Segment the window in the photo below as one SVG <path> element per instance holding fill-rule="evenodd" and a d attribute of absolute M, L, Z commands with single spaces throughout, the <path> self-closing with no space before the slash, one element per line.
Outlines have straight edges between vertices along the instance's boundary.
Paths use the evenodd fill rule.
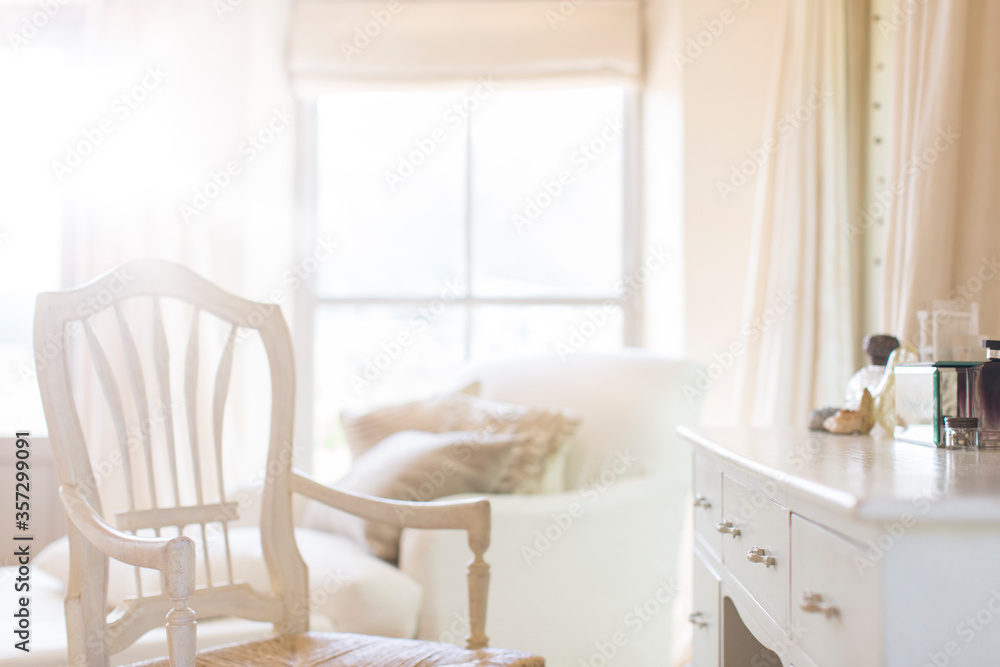
<path fill-rule="evenodd" d="M 32 329 L 35 297 L 38 292 L 61 288 L 62 197 L 51 174 L 50 162 L 60 146 L 53 130 L 64 121 L 63 96 L 68 78 L 65 51 L 44 45 L 34 45 L 20 52 L 6 51 L 0 53 L 0 90 L 4 91 L 4 102 L 0 106 L 0 144 L 4 147 L 0 168 L 0 294 L 0 403 L 3 407 L 0 434 L 9 435 L 18 430 L 28 430 L 37 435 L 47 432 L 37 381 Z"/>
<path fill-rule="evenodd" d="M 319 476 L 333 477 L 347 466 L 337 415 L 344 408 L 399 402 L 425 395 L 442 384 L 463 361 L 532 351 L 568 355 L 577 350 L 605 350 L 636 342 L 638 299 L 621 285 L 637 242 L 628 208 L 628 95 L 619 87 L 510 92 L 486 80 L 466 91 L 329 93 L 318 100 L 315 120 L 316 152 L 315 228 L 304 239 L 331 239 L 340 245 L 334 256 L 316 269 L 313 298 L 300 325 L 312 334 L 311 358 L 298 366 L 313 376 L 301 405 L 313 405 L 312 423 L 299 425 L 312 430 L 313 468 Z"/>

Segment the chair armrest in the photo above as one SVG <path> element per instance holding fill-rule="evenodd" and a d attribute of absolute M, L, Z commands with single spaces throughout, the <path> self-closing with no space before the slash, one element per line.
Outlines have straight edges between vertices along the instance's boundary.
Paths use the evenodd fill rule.
<path fill-rule="evenodd" d="M 59 488 L 60 497 L 68 517 L 85 538 L 106 555 L 128 564 L 163 571 L 166 593 L 172 599 L 185 599 L 191 596 L 195 587 L 195 543 L 191 538 L 184 536 L 169 538 L 152 538 L 140 537 L 123 532 L 109 525 L 82 496 L 76 486 L 64 485 Z"/>
<path fill-rule="evenodd" d="M 490 545 L 491 525 L 491 508 L 489 500 L 479 497 L 460 500 L 425 502 L 391 500 L 344 491 L 320 483 L 303 473 L 293 470 L 291 481 L 292 491 L 324 504 L 365 519 L 401 528 L 438 529 L 459 529 L 467 531 L 468 544 L 474 556 L 467 569 L 470 622 L 470 633 L 466 644 L 469 649 L 484 648 L 488 643 L 485 625 L 489 578 L 489 566 L 482 557 Z"/>
<path fill-rule="evenodd" d="M 470 548 L 488 550 L 490 539 L 490 502 L 481 497 L 447 501 L 422 502 L 391 500 L 346 491 L 322 484 L 302 472 L 295 471 L 292 476 L 292 488 L 294 492 L 353 515 L 369 520 L 402 528 L 443 529 L 461 529 L 469 532 Z"/>

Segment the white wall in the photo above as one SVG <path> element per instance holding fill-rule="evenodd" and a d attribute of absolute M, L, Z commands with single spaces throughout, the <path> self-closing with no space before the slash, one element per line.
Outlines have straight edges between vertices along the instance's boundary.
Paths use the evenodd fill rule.
<path fill-rule="evenodd" d="M 650 0 L 647 41 L 649 93 L 645 104 L 646 158 L 645 188 L 647 234 L 650 239 L 666 235 L 678 239 L 684 252 L 678 301 L 683 303 L 683 316 L 672 320 L 684 328 L 672 334 L 657 303 L 668 303 L 666 287 L 654 285 L 649 290 L 649 347 L 667 352 L 682 351 L 683 355 L 706 364 L 740 338 L 755 181 L 749 182 L 723 200 L 717 184 L 729 180 L 731 169 L 761 144 L 774 49 L 782 23 L 783 2 L 772 0 Z M 705 397 L 704 423 L 724 424 L 733 423 L 732 407 L 735 373 L 732 368 L 710 386 Z M 664 153 L 675 148 L 660 136 L 672 127 L 678 128 L 683 142 L 682 160 L 674 166 Z M 682 98 L 664 91 L 682 85 Z M 663 213 L 670 208 L 670 199 L 680 216 Z"/>

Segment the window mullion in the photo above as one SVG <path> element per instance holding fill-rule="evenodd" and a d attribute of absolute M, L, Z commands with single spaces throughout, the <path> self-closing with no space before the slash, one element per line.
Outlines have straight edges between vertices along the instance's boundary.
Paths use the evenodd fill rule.
<path fill-rule="evenodd" d="M 473 257 L 472 184 L 472 124 L 474 115 L 470 113 L 466 121 L 466 145 L 465 194 L 466 201 L 465 212 L 465 269 L 466 275 L 467 297 L 473 297 Z M 465 323 L 464 354 L 466 360 L 471 359 L 473 328 L 473 321 L 471 305 L 467 302 L 465 306 L 466 319 Z"/>
<path fill-rule="evenodd" d="M 623 113 L 625 121 L 622 162 L 623 166 L 622 182 L 623 230 L 623 267 L 625 277 L 634 276 L 643 263 L 643 222 L 641 211 L 641 130 L 642 121 L 640 93 L 630 93 L 625 96 L 625 106 Z M 623 313 L 624 341 L 625 346 L 641 347 L 644 342 L 643 328 L 644 286 L 636 280 L 629 299 L 621 303 Z"/>

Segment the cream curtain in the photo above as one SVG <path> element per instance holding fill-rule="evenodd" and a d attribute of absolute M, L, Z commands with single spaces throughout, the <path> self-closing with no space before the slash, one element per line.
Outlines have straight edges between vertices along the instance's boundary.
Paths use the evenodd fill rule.
<path fill-rule="evenodd" d="M 64 242 L 65 283 L 80 284 L 125 261 L 153 257 L 181 263 L 240 296 L 263 301 L 272 300 L 277 289 L 286 310 L 295 301 L 285 274 L 294 267 L 294 225 L 295 106 L 284 66 L 290 11 L 290 2 L 115 1 L 92 2 L 85 17 L 84 43 L 68 102 L 70 110 L 64 145 L 86 151 L 83 140 L 99 144 L 59 182 L 67 205 L 67 237 Z M 242 454 L 228 457 L 227 485 L 245 486 L 258 471 L 266 445 L 269 383 L 257 341 L 238 346 L 228 403 L 224 443 Z M 78 404 L 90 442 L 101 445 L 91 452 L 95 465 L 106 462 L 119 445 L 81 335 L 72 340 L 76 376 L 87 380 L 77 387 Z M 201 330 L 200 396 L 202 400 L 199 428 L 203 459 L 211 457 L 212 430 L 209 402 L 226 332 L 203 315 Z M 118 375 L 130 420 L 126 428 L 131 436 L 150 429 L 154 444 L 165 441 L 162 410 L 150 409 L 162 416 L 146 426 L 138 422 L 110 310 L 93 318 L 93 327 L 106 336 L 105 346 Z M 140 303 L 129 314 L 145 368 L 151 369 L 151 311 Z M 183 363 L 190 315 L 181 310 L 164 310 L 165 317 L 176 313 L 180 323 L 167 331 L 172 361 Z M 106 508 L 123 507 L 124 477 L 119 466 L 103 476 L 100 490 Z M 183 382 L 175 375 L 172 381 L 178 442 L 185 442 L 187 428 L 183 410 Z M 162 502 L 172 502 L 166 483 L 167 467 L 156 470 Z M 136 476 L 144 480 L 142 463 L 134 463 Z"/>
<path fill-rule="evenodd" d="M 954 299 L 980 303 L 981 333 L 1000 336 L 1000 218 L 1000 115 L 1000 3 L 962 0 L 932 0 L 915 4 L 913 13 L 900 17 L 898 30 L 892 175 L 884 196 L 888 204 L 882 283 L 883 294 L 882 325 L 912 343 L 917 339 L 916 311 L 927 307 L 932 299 Z"/>
<path fill-rule="evenodd" d="M 785 33 L 775 55 L 776 69 L 760 158 L 764 165 L 758 176 L 745 300 L 743 332 L 745 345 L 737 394 L 737 415 L 741 423 L 753 425 L 797 425 L 805 422 L 812 407 L 842 404 L 845 383 L 854 369 L 857 339 L 852 261 L 856 252 L 844 227 L 857 189 L 852 163 L 857 158 L 847 126 L 852 105 L 860 103 L 848 81 L 853 45 L 847 36 L 863 18 L 857 18 L 849 0 L 788 0 Z"/>

